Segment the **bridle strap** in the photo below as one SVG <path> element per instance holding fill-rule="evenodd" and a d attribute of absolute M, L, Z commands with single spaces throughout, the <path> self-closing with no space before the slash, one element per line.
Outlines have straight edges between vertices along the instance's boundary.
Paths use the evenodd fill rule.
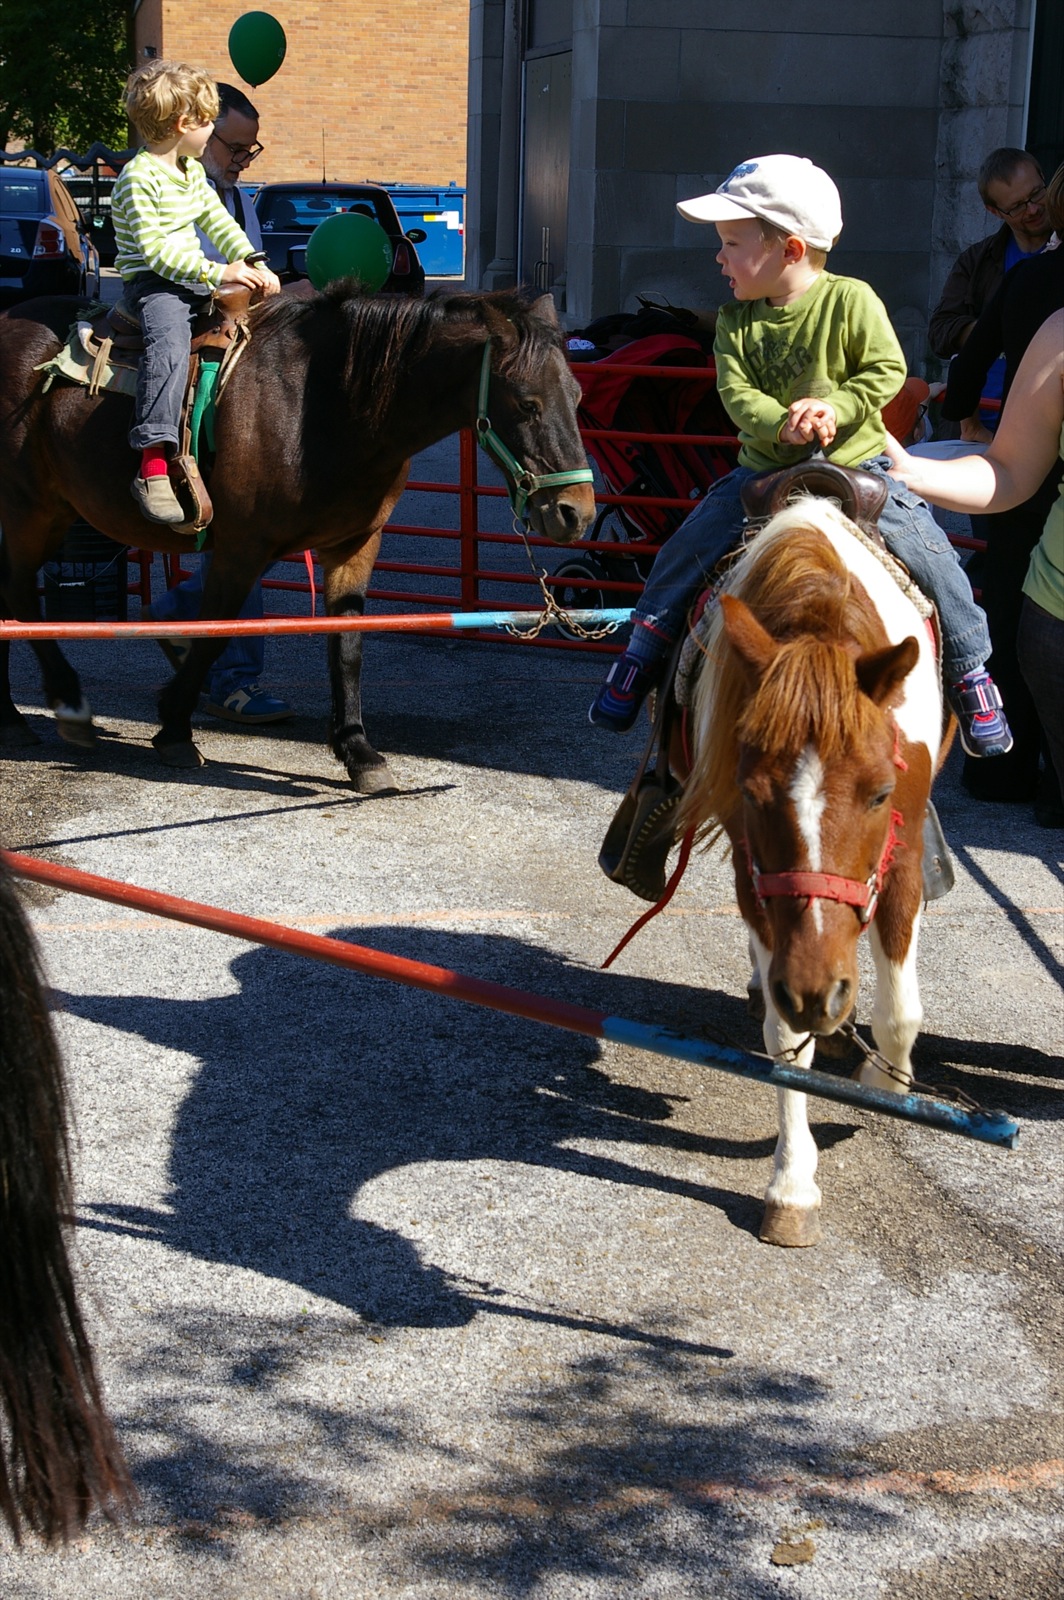
<path fill-rule="evenodd" d="M 883 881 L 898 843 L 897 830 L 905 822 L 900 812 L 892 809 L 890 825 L 878 865 L 865 881 L 855 880 L 835 874 L 804 871 L 789 871 L 767 874 L 761 872 L 753 856 L 748 840 L 743 840 L 751 880 L 757 902 L 763 909 L 766 899 L 777 897 L 798 898 L 807 900 L 824 899 L 856 907 L 861 927 L 867 927 L 875 914 Z"/>
<path fill-rule="evenodd" d="M 509 493 L 514 516 L 522 520 L 529 497 L 541 489 L 593 482 L 593 473 L 589 468 L 575 469 L 545 474 L 534 474 L 519 463 L 493 428 L 487 412 L 492 341 L 490 336 L 485 343 L 481 366 L 476 421 L 475 426 L 478 445 L 501 467 L 509 482 Z"/>

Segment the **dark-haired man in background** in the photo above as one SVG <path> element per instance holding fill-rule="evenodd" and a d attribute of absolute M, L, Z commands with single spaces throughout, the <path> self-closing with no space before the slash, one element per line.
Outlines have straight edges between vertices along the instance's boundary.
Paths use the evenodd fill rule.
<path fill-rule="evenodd" d="M 986 211 L 1002 222 L 997 231 L 965 249 L 955 262 L 929 323 L 928 338 L 933 352 L 945 360 L 960 351 L 972 327 L 1012 266 L 1042 251 L 1052 232 L 1045 205 L 1046 187 L 1041 169 L 1033 156 L 1013 146 L 992 150 L 979 169 L 978 186 Z"/>

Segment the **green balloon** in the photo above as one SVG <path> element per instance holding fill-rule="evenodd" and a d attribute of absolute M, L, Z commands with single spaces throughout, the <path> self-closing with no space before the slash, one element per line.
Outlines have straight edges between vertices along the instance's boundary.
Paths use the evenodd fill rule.
<path fill-rule="evenodd" d="M 322 221 L 310 236 L 306 252 L 306 271 L 315 288 L 320 289 L 338 279 L 351 276 L 358 278 L 368 292 L 373 293 L 380 289 L 393 269 L 393 246 L 389 236 L 376 220 L 361 213 L 338 213 Z"/>
<path fill-rule="evenodd" d="M 240 16 L 231 27 L 228 40 L 229 55 L 235 69 L 242 79 L 253 87 L 263 84 L 279 70 L 286 54 L 286 37 L 282 26 L 272 15 L 259 11 L 251 11 Z"/>

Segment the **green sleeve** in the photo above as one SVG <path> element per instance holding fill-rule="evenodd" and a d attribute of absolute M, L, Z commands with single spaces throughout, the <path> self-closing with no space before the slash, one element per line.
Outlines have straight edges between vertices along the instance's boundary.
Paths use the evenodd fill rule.
<path fill-rule="evenodd" d="M 906 362 L 884 306 L 868 285 L 854 281 L 854 287 L 847 299 L 838 308 L 846 320 L 844 332 L 849 368 L 853 374 L 823 399 L 835 410 L 838 429 L 843 430 L 860 425 L 880 412 L 899 393 L 907 374 Z"/>
<path fill-rule="evenodd" d="M 718 316 L 714 347 L 717 376 L 717 391 L 729 416 L 740 432 L 765 441 L 775 443 L 788 415 L 787 409 L 777 400 L 751 384 L 746 372 L 742 351 L 734 330 L 728 326 L 724 312 Z"/>

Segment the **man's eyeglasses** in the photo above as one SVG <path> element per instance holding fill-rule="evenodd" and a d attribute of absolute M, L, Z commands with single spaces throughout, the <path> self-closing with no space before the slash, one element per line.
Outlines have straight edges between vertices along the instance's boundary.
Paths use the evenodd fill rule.
<path fill-rule="evenodd" d="M 249 164 L 263 153 L 264 147 L 261 143 L 257 142 L 250 146 L 230 143 L 214 132 L 213 137 L 227 149 L 234 161 Z"/>
<path fill-rule="evenodd" d="M 1046 194 L 1046 188 L 1044 184 L 1039 184 L 1029 194 L 1026 198 L 1007 208 L 993 208 L 1001 218 L 1010 220 L 1018 217 L 1030 206 L 1040 204 Z"/>

